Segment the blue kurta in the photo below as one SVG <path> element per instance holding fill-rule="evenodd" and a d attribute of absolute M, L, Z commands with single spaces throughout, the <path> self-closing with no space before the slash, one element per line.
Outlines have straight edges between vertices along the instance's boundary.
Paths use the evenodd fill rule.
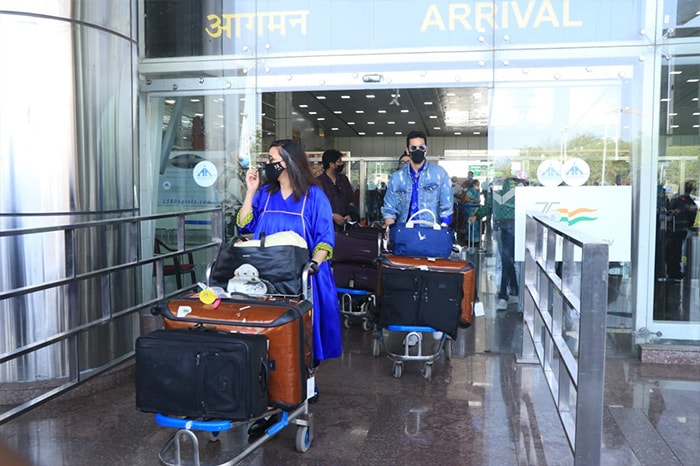
<path fill-rule="evenodd" d="M 272 194 L 267 191 L 269 185 L 265 185 L 255 194 L 252 207 L 253 219 L 244 227 L 238 227 L 241 233 L 253 233 L 256 240 L 263 231 L 267 235 L 283 231 L 294 231 L 305 239 L 309 248 L 310 258 L 321 242 L 334 248 L 335 238 L 331 207 L 327 197 L 318 186 L 311 186 L 307 195 L 303 196 L 299 201 L 295 201 L 292 194 L 285 200 L 280 192 Z M 329 260 L 325 260 L 319 267 L 319 273 L 311 276 L 313 296 L 313 352 L 315 362 L 330 358 L 339 357 L 342 352 L 342 345 L 339 307 L 336 287 Z"/>

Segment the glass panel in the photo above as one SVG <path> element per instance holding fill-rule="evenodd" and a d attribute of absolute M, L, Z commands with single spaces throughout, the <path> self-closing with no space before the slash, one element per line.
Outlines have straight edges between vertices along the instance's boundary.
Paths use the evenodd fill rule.
<path fill-rule="evenodd" d="M 698 187 L 700 183 L 700 113 L 698 109 L 700 70 L 700 55 L 677 53 L 664 62 L 661 69 L 660 136 L 661 145 L 657 168 L 657 201 L 654 306 L 654 320 L 671 321 L 700 322 L 700 238 L 698 234 Z"/>

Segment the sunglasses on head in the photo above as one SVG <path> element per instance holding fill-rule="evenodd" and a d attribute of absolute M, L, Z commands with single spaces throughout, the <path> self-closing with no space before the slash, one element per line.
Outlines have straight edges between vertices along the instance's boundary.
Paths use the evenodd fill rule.
<path fill-rule="evenodd" d="M 419 146 L 413 145 L 409 146 L 409 150 L 412 152 L 417 151 L 425 152 L 427 150 L 427 146 L 424 144 L 417 145 Z"/>

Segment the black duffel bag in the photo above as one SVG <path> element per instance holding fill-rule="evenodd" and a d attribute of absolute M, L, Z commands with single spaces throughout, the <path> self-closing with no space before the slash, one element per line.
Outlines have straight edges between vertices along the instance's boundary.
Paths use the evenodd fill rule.
<path fill-rule="evenodd" d="M 268 294 L 299 296 L 303 294 L 302 283 L 302 274 L 304 267 L 309 261 L 309 254 L 307 248 L 294 245 L 266 245 L 266 236 L 262 233 L 259 246 L 247 246 L 245 242 L 233 241 L 221 246 L 216 259 L 212 265 L 209 278 L 208 286 L 218 286 L 226 289 L 229 281 L 233 276 L 236 269 L 244 264 L 250 264 L 256 268 L 260 278 L 268 283 Z"/>

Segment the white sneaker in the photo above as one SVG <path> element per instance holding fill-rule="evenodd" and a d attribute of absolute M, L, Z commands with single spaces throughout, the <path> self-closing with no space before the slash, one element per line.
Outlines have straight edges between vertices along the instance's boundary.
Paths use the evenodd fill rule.
<path fill-rule="evenodd" d="M 499 299 L 497 303 L 496 309 L 499 310 L 506 310 L 509 302 L 504 299 Z"/>
<path fill-rule="evenodd" d="M 519 297 L 516 295 L 510 295 L 508 298 L 508 304 L 518 304 L 519 302 Z"/>

